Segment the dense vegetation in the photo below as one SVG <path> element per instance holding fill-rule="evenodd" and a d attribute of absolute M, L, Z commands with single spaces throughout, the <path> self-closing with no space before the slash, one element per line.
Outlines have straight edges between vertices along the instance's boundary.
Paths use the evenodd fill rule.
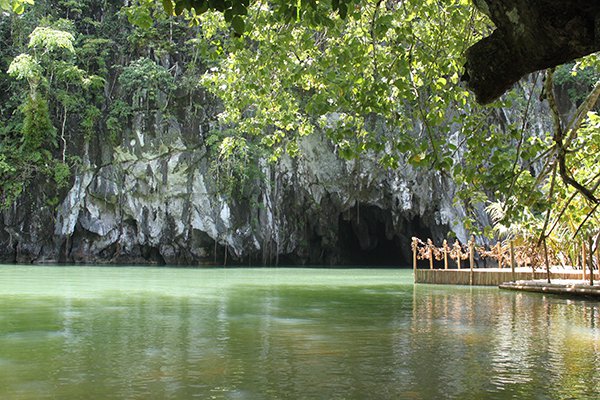
<path fill-rule="evenodd" d="M 86 148 L 99 132 L 116 146 L 125 140 L 124 129 L 137 110 L 169 112 L 177 100 L 192 114 L 197 106 L 195 94 L 205 90 L 221 102 L 207 140 L 214 152 L 213 167 L 223 194 L 241 195 L 260 158 L 277 164 L 283 155 L 299 157 L 298 141 L 306 135 L 323 134 L 335 145 L 339 156 L 346 158 L 376 157 L 383 166 L 392 169 L 405 165 L 433 170 L 452 178 L 459 190 L 456 203 L 473 214 L 487 204 L 498 229 L 478 225 L 469 217 L 463 222 L 471 232 L 481 235 L 509 235 L 536 242 L 549 236 L 551 246 L 564 247 L 567 238 L 597 233 L 598 186 L 600 182 L 600 118 L 594 110 L 600 92 L 598 55 L 553 70 L 533 74 L 500 100 L 485 108 L 478 105 L 471 94 L 459 85 L 465 49 L 491 29 L 489 23 L 467 0 L 431 1 L 284 1 L 168 1 L 136 0 L 123 7 L 120 1 L 62 0 L 50 2 L 39 0 L 25 10 L 23 1 L 1 0 L 2 8 L 15 10 L 0 15 L 0 183 L 0 199 L 5 207 L 17 201 L 30 184 L 45 188 L 41 195 L 50 206 L 59 204 L 73 173 L 85 167 L 74 149 Z M 542 101 L 554 123 L 547 126 L 532 112 Z"/>

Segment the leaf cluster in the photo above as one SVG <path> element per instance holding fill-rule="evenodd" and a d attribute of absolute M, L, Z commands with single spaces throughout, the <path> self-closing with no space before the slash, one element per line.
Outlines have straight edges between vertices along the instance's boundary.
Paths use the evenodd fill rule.
<path fill-rule="evenodd" d="M 9 12 L 13 12 L 16 14 L 21 14 L 25 11 L 26 5 L 33 5 L 35 0 L 0 0 L 0 10 Z"/>
<path fill-rule="evenodd" d="M 32 181 L 44 178 L 48 179 L 50 190 L 61 190 L 69 182 L 76 159 L 66 155 L 70 133 L 65 129 L 68 119 L 79 121 L 82 131 L 92 132 L 99 118 L 99 109 L 93 104 L 104 87 L 104 79 L 96 75 L 90 74 L 78 65 L 75 45 L 74 24 L 65 19 L 45 17 L 40 20 L 40 25 L 30 30 L 27 43 L 21 48 L 22 53 L 13 58 L 6 73 L 15 80 L 9 81 L 10 96 L 0 109 L 3 120 L 7 114 L 9 119 L 1 131 L 0 152 L 3 160 L 1 197 L 2 206 L 7 206 L 20 196 Z M 21 20 L 15 18 L 16 29 L 20 28 L 19 23 L 29 23 L 28 14 Z M 50 193 L 51 198 L 57 197 Z"/>

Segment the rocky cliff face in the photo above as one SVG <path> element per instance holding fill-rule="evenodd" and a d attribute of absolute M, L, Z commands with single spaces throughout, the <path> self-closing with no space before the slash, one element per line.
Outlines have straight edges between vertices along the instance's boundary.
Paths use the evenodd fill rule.
<path fill-rule="evenodd" d="M 260 175 L 251 182 L 252 188 L 244 199 L 220 195 L 210 163 L 215 160 L 205 142 L 208 129 L 203 129 L 201 122 L 196 129 L 172 116 L 165 120 L 157 113 L 151 115 L 138 115 L 118 146 L 108 143 L 101 133 L 93 143 L 79 145 L 83 166 L 55 208 L 35 196 L 43 182 L 34 183 L 18 203 L 3 212 L 0 224 L 0 256 L 3 261 L 22 262 L 115 263 L 119 264 L 140 263 L 199 265 L 214 264 L 272 265 L 298 264 L 341 265 L 411 265 L 410 236 L 431 237 L 438 243 L 451 231 L 464 243 L 469 234 L 461 223 L 466 211 L 454 203 L 454 184 L 438 172 L 404 165 L 394 171 L 384 168 L 368 157 L 348 162 L 337 157 L 334 146 L 320 135 L 305 137 L 300 144 L 301 155 L 296 158 L 285 157 L 275 165 L 259 160 Z M 202 119 L 197 116 L 187 116 L 186 120 Z M 480 213 L 480 221 L 486 222 L 485 213 Z"/>
<path fill-rule="evenodd" d="M 337 157 L 331 144 L 318 135 L 307 137 L 301 143 L 301 157 L 286 158 L 275 166 L 261 161 L 262 178 L 254 180 L 250 198 L 229 199 L 219 195 L 209 166 L 210 158 L 201 131 L 193 138 L 182 130 L 182 125 L 174 117 L 166 123 L 157 122 L 149 134 L 134 127 L 131 138 L 116 148 L 100 143 L 82 148 L 84 168 L 76 175 L 72 186 L 55 211 L 39 204 L 33 196 L 3 213 L 1 240 L 4 260 L 22 262 L 140 263 L 179 264 L 236 263 L 253 264 L 366 264 L 399 265 L 409 262 L 409 238 L 415 234 L 439 239 L 451 229 L 464 239 L 466 233 L 460 224 L 462 210 L 452 205 L 453 191 L 451 182 L 434 172 L 417 172 L 407 165 L 396 171 L 389 171 L 368 160 L 344 161 Z"/>
<path fill-rule="evenodd" d="M 488 103 L 496 99 L 527 73 L 556 66 L 600 50 L 600 4 L 596 1 L 568 0 L 541 0 L 533 2 L 520 0 L 477 0 L 473 3 L 492 20 L 496 27 L 491 35 L 481 40 L 467 50 L 464 79 L 482 104 Z"/>
<path fill-rule="evenodd" d="M 80 48 L 99 42 L 103 52 L 92 52 L 93 62 L 88 62 L 106 81 L 101 117 L 91 138 L 82 134 L 77 116 L 64 114 L 65 152 L 82 160 L 69 185 L 51 202 L 41 194 L 47 183 L 39 176 L 12 207 L 0 212 L 0 261 L 25 262 L 200 264 L 319 264 L 410 265 L 410 236 L 430 237 L 439 242 L 451 231 L 464 242 L 469 234 L 461 223 L 466 211 L 453 203 L 455 187 L 451 180 L 435 171 L 403 165 L 394 170 L 384 168 L 368 155 L 360 160 L 348 161 L 340 159 L 333 144 L 317 133 L 300 141 L 300 157 L 283 157 L 276 165 L 260 159 L 255 162 L 256 171 L 243 196 L 226 196 L 219 190 L 213 166 L 217 158 L 208 141 L 219 105 L 191 83 L 205 67 L 196 62 L 198 53 L 188 29 L 168 21 L 146 32 L 130 32 L 115 15 L 123 4 L 117 0 L 108 2 L 101 8 L 85 3 L 75 22 L 79 30 L 97 38 L 81 35 Z M 60 3 L 62 8 L 49 8 L 45 13 L 64 13 L 69 4 Z M 125 118 L 116 112 L 119 100 L 129 112 Z M 13 30 L 7 22 L 2 32 L 8 43 Z M 126 69 L 135 64 L 137 69 L 129 69 L 129 83 L 120 79 Z M 24 24 L 33 17 L 15 19 L 10 24 Z M 55 125 L 59 127 L 61 114 L 53 115 Z M 31 32 L 32 26 L 19 26 L 22 32 Z M 157 79 L 149 83 L 147 70 Z M 487 218 L 480 212 L 479 220 L 485 224 Z M 110 130 L 119 124 L 118 134 Z M 542 123 L 535 129 L 546 130 Z"/>
<path fill-rule="evenodd" d="M 470 234 L 461 223 L 466 214 L 464 208 L 454 202 L 455 184 L 436 171 L 402 165 L 396 171 L 385 168 L 369 157 L 351 161 L 343 160 L 337 156 L 335 146 L 321 135 L 315 134 L 301 139 L 299 158 L 284 157 L 275 165 L 259 159 L 257 166 L 261 172 L 251 183 L 251 189 L 243 199 L 220 195 L 211 164 L 215 158 L 205 141 L 213 124 L 210 116 L 216 106 L 205 98 L 198 113 L 180 112 L 185 118 L 166 117 L 159 111 L 136 114 L 116 147 L 103 139 L 103 132 L 90 144 L 81 143 L 79 148 L 84 167 L 74 176 L 72 185 L 55 208 L 48 206 L 35 196 L 36 187 L 17 204 L 2 213 L 0 228 L 0 255 L 3 261 L 31 262 L 108 263 L 145 263 L 199 265 L 213 264 L 274 265 L 298 264 L 329 265 L 411 265 L 410 240 L 412 236 L 431 237 L 438 243 L 451 232 L 464 243 Z M 541 132 L 550 130 L 543 104 L 532 105 L 538 125 L 529 128 Z M 505 110 L 494 118 L 508 121 L 514 118 Z M 478 218 L 481 224 L 490 223 L 481 209 Z"/>

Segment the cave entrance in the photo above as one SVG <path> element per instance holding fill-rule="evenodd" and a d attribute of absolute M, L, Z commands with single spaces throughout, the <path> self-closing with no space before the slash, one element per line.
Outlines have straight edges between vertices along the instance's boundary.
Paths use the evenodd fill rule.
<path fill-rule="evenodd" d="M 400 241 L 398 236 L 394 234 L 391 228 L 391 214 L 375 206 L 358 205 L 354 207 L 339 217 L 338 230 L 339 228 L 338 244 L 340 263 L 348 265 L 399 267 L 402 258 Z"/>
<path fill-rule="evenodd" d="M 432 234 L 417 217 L 402 224 L 400 231 L 394 229 L 391 212 L 375 206 L 359 205 L 354 207 L 347 212 L 339 216 L 338 227 L 338 247 L 340 264 L 360 266 L 407 267 L 412 266 L 412 255 L 410 246 L 411 236 L 428 237 Z"/>

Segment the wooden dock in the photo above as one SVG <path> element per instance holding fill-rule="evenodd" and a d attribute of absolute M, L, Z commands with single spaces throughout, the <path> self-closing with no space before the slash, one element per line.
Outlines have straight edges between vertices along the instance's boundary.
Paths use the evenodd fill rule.
<path fill-rule="evenodd" d="M 545 268 L 523 267 L 518 266 L 518 259 L 513 240 L 505 247 L 499 242 L 495 245 L 493 250 L 475 246 L 475 237 L 471 236 L 467 248 L 457 240 L 451 248 L 445 239 L 441 248 L 436 247 L 430 238 L 425 242 L 416 237 L 412 238 L 411 247 L 413 255 L 414 283 L 483 286 L 500 286 L 505 284 L 506 289 L 569 293 L 570 292 L 587 292 L 582 287 L 587 285 L 593 294 L 600 279 L 597 263 L 594 269 L 592 238 L 589 242 L 589 252 L 586 252 L 586 245 L 582 244 L 581 263 L 578 267 L 566 267 L 552 266 L 544 242 Z M 491 258 L 497 261 L 498 268 L 475 268 L 475 255 L 477 251 L 482 258 Z M 419 260 L 428 260 L 430 269 L 419 269 Z M 520 258 L 526 265 L 531 262 L 529 255 L 525 252 L 525 259 L 521 248 Z M 435 261 L 443 261 L 444 269 L 435 269 Z M 449 268 L 449 257 L 455 262 L 456 269 Z M 597 260 L 600 260 L 600 246 L 597 246 L 598 253 Z M 526 282 L 534 282 L 530 284 L 515 284 L 515 282 Z M 464 268 L 464 263 L 468 258 L 468 268 Z M 508 268 L 503 268 L 506 264 L 508 251 Z M 558 286 L 552 284 L 553 279 Z M 565 281 L 560 284 L 556 281 Z"/>
<path fill-rule="evenodd" d="M 529 280 L 527 281 L 507 282 L 499 285 L 500 289 L 545 293 L 557 294 L 573 296 L 582 296 L 594 298 L 600 300 L 600 285 L 596 284 L 593 286 L 578 280 L 558 280 L 553 283 L 548 284 L 546 281 L 533 281 Z"/>
<path fill-rule="evenodd" d="M 543 280 L 547 280 L 547 272 L 537 269 L 534 276 L 530 268 L 515 268 L 514 277 L 510 268 L 483 268 L 481 269 L 460 269 L 418 269 L 414 270 L 414 275 L 415 283 L 432 284 L 465 285 L 492 286 L 498 286 L 504 283 L 514 281 Z M 581 270 L 557 269 L 553 268 L 551 271 L 551 279 L 572 280 L 576 280 L 583 283 L 583 275 Z M 600 281 L 600 276 L 596 270 L 595 276 L 595 280 Z"/>

